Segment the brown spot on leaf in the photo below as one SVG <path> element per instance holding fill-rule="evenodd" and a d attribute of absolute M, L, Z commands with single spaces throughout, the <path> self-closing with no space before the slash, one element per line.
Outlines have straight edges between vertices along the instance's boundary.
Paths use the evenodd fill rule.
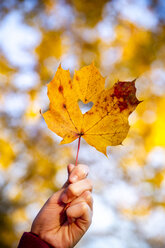
<path fill-rule="evenodd" d="M 61 84 L 58 89 L 58 90 L 61 94 L 63 91 L 63 86 Z"/>
<path fill-rule="evenodd" d="M 66 104 L 63 104 L 63 108 L 66 109 Z"/>
<path fill-rule="evenodd" d="M 70 79 L 68 82 L 70 86 L 70 89 L 72 89 L 72 83 Z"/>
<path fill-rule="evenodd" d="M 107 113 L 108 109 L 107 106 L 106 105 L 104 109 Z"/>
<path fill-rule="evenodd" d="M 79 78 L 76 74 L 76 80 L 79 81 Z"/>
<path fill-rule="evenodd" d="M 92 115 L 94 113 L 92 112 L 87 112 L 88 115 Z"/>
<path fill-rule="evenodd" d="M 139 102 L 137 98 L 136 97 L 136 91 L 135 84 L 135 80 L 131 82 L 119 82 L 115 84 L 114 89 L 114 94 L 113 94 L 117 99 L 118 97 L 119 102 L 118 107 L 119 105 L 120 111 L 122 111 L 126 108 L 127 108 L 129 104 L 132 105 L 137 105 Z"/>
<path fill-rule="evenodd" d="M 128 108 L 128 106 L 127 102 L 121 102 L 119 101 L 118 105 L 120 109 L 120 112 L 124 111 L 123 110 Z"/>

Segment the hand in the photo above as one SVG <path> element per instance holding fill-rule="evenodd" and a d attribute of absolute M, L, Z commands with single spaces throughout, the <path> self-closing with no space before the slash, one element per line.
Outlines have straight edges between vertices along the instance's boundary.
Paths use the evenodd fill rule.
<path fill-rule="evenodd" d="M 32 225 L 31 232 L 37 234 L 40 238 L 48 243 L 52 246 L 56 248 L 69 248 L 74 247 L 88 229 L 91 223 L 92 215 L 92 210 L 93 202 L 91 193 L 92 189 L 92 184 L 90 180 L 86 178 L 88 174 L 88 166 L 79 164 L 77 167 L 71 164 L 68 167 L 68 180 L 60 190 L 52 195 L 47 201 L 42 208 L 34 220 Z"/>

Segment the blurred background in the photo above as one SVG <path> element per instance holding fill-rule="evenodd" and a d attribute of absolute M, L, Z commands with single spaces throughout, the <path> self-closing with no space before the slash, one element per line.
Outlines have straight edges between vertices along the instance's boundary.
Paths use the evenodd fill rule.
<path fill-rule="evenodd" d="M 165 1 L 161 0 L 55 0 L 0 0 L 0 7 L 0 248 L 15 248 L 22 233 L 29 230 L 33 219 L 43 204 L 54 191 L 58 190 L 67 178 L 66 167 L 68 163 L 75 163 L 77 140 L 71 144 L 59 146 L 60 138 L 49 130 L 41 116 L 38 110 L 46 111 L 49 103 L 47 95 L 46 85 L 53 77 L 60 62 L 64 69 L 69 69 L 72 74 L 81 67 L 95 61 L 95 64 L 106 78 L 106 86 L 110 87 L 118 80 L 132 80 L 136 78 L 137 96 L 139 100 L 144 100 L 130 116 L 129 121 L 131 126 L 128 137 L 124 141 L 124 146 L 108 147 L 108 158 L 91 147 L 82 140 L 79 162 L 88 164 L 90 168 L 90 176 L 94 184 L 94 215 L 91 227 L 76 247 L 81 248 L 165 248 L 165 83 Z"/>

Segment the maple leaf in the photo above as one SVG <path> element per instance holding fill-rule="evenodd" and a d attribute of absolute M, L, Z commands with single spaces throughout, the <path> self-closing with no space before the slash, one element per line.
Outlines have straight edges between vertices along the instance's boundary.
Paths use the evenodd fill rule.
<path fill-rule="evenodd" d="M 52 81 L 48 85 L 48 95 L 50 102 L 49 110 L 43 114 L 45 120 L 49 129 L 50 129 L 62 138 L 61 144 L 69 143 L 78 138 L 83 137 L 87 143 L 106 155 L 106 150 L 107 146 L 113 146 L 121 144 L 126 137 L 129 129 L 128 117 L 140 102 L 136 97 L 135 80 L 130 82 L 118 82 L 110 89 L 104 89 L 105 80 L 93 63 L 91 65 L 83 67 L 78 71 L 76 71 L 72 80 L 70 76 L 69 70 L 63 70 L 60 65 Z M 93 107 L 83 115 L 80 109 L 78 103 L 79 100 L 86 104 L 92 101 L 93 103 Z"/>

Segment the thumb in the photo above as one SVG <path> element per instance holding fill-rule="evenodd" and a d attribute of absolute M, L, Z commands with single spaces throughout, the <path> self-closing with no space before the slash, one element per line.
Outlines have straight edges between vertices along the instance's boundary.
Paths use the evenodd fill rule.
<path fill-rule="evenodd" d="M 59 191 L 55 192 L 49 199 L 51 199 L 51 202 L 55 203 L 59 201 L 61 195 L 65 189 L 69 184 L 69 176 L 73 169 L 74 169 L 75 165 L 71 164 L 68 164 L 67 167 L 68 175 L 68 179 L 67 180 Z"/>
<path fill-rule="evenodd" d="M 76 166 L 73 164 L 68 164 L 67 168 L 68 174 L 68 178 L 74 168 Z"/>
<path fill-rule="evenodd" d="M 67 167 L 68 175 L 68 179 L 67 180 L 62 187 L 62 189 L 67 187 L 69 184 L 69 177 L 72 171 L 75 167 L 75 165 L 73 164 L 68 164 Z"/>

